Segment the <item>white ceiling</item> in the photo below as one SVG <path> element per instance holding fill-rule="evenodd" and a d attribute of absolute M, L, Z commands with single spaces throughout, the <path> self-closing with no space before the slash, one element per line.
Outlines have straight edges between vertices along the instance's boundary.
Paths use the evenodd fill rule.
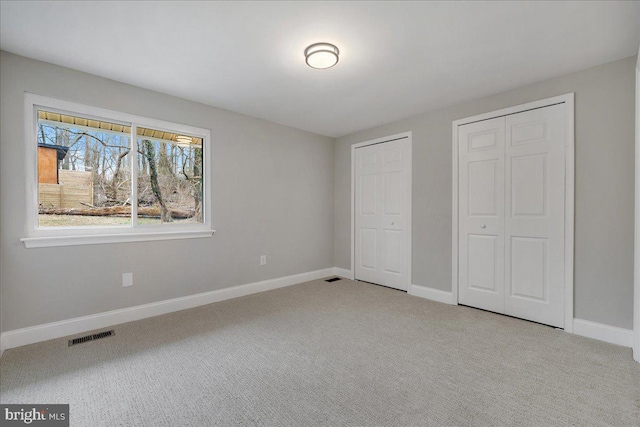
<path fill-rule="evenodd" d="M 4 2 L 0 3 L 0 48 L 14 53 L 324 135 L 336 137 L 450 105 L 634 55 L 640 42 L 640 2 L 191 2 Z M 339 65 L 327 70 L 314 70 L 305 65 L 303 51 L 307 45 L 324 40 L 336 44 L 341 52 Z"/>

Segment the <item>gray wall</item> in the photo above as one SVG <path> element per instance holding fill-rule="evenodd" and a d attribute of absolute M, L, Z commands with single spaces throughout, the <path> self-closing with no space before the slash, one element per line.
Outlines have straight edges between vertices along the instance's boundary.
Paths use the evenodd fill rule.
<path fill-rule="evenodd" d="M 406 131 L 413 131 L 413 284 L 451 291 L 452 121 L 470 116 L 575 91 L 576 189 L 575 194 L 575 317 L 614 326 L 631 329 L 633 314 L 634 146 L 634 120 L 635 56 L 568 75 L 447 108 L 342 137 L 335 141 L 335 258 L 337 267 L 350 269 L 350 144 Z"/>
<path fill-rule="evenodd" d="M 2 195 L 0 210 L 0 275 L 2 331 L 6 331 L 278 277 L 333 267 L 333 139 L 131 86 L 53 65 L 2 52 L 0 56 L 0 159 L 0 191 Z M 98 106 L 159 119 L 211 129 L 213 149 L 212 192 L 214 227 L 217 231 L 212 238 L 35 249 L 25 249 L 19 239 L 26 235 L 25 212 L 25 146 L 36 142 L 26 140 L 23 129 L 24 91 Z M 122 272 L 134 272 L 135 285 L 130 288 L 121 287 Z M 268 265 L 258 266 L 261 253 L 268 255 Z"/>
<path fill-rule="evenodd" d="M 579 318 L 625 328 L 632 328 L 633 267 L 634 81 L 635 58 L 630 58 L 339 138 L 332 144 L 331 139 L 3 52 L 0 56 L 0 306 L 1 331 L 10 330 L 272 278 L 330 267 L 350 268 L 350 144 L 409 130 L 413 131 L 413 283 L 449 291 L 451 284 L 451 121 L 465 117 L 570 92 L 576 92 L 576 124 L 575 315 Z M 26 91 L 213 130 L 213 198 L 215 235 L 209 239 L 32 249 L 26 250 L 18 238 L 26 236 L 24 167 L 26 143 L 23 132 L 23 92 Z M 121 287 L 121 273 L 134 271 L 135 285 L 129 289 Z M 258 256 L 268 254 L 268 266 L 258 267 Z"/>

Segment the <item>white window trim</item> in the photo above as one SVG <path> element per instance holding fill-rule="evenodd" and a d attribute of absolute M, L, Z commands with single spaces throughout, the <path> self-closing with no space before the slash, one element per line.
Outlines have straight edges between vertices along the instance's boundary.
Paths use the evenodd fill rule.
<path fill-rule="evenodd" d="M 211 134 L 210 130 L 121 112 L 29 93 L 25 93 L 25 107 L 24 114 L 25 120 L 26 156 L 25 175 L 27 187 L 26 205 L 27 236 L 20 239 L 28 248 L 97 244 L 164 240 L 211 237 L 215 231 L 212 227 L 211 174 Z M 203 138 L 203 222 L 198 224 L 137 225 L 135 219 L 131 225 L 107 226 L 66 227 L 38 227 L 38 175 L 37 162 L 38 158 L 37 143 L 37 109 L 48 109 L 65 111 L 79 115 L 99 118 L 131 124 L 131 142 L 132 148 L 137 141 L 136 128 L 143 127 L 164 130 Z M 137 156 L 131 154 L 130 159 L 131 170 L 135 172 L 137 165 Z M 132 185 L 132 200 L 137 200 L 137 186 Z M 137 204 L 132 202 L 132 217 L 136 218 Z"/>

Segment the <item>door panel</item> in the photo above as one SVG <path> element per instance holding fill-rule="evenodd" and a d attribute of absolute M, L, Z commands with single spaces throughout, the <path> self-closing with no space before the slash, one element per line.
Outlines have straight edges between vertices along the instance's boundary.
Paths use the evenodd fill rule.
<path fill-rule="evenodd" d="M 357 148 L 355 152 L 355 187 L 356 191 L 355 224 L 355 278 L 408 291 L 409 280 L 407 243 L 409 238 L 407 234 L 410 200 L 410 175 L 409 154 L 410 146 L 407 138 L 401 140 Z"/>
<path fill-rule="evenodd" d="M 506 177 L 506 209 L 505 226 L 506 248 L 505 313 L 511 315 L 558 327 L 564 327 L 564 246 L 565 148 L 564 105 L 557 105 L 506 116 L 506 160 L 508 173 Z"/>
<path fill-rule="evenodd" d="M 360 263 L 360 268 L 376 271 L 377 261 L 377 234 L 376 229 L 362 227 L 360 230 L 360 246 L 362 249 Z"/>
<path fill-rule="evenodd" d="M 489 291 L 493 293 L 497 293 L 497 273 L 496 268 L 497 260 L 498 236 L 469 234 L 468 237 L 468 288 L 476 290 Z"/>
<path fill-rule="evenodd" d="M 497 206 L 497 197 L 496 193 L 497 185 L 497 175 L 496 170 L 498 166 L 496 159 L 477 161 L 468 163 L 468 179 L 469 191 L 468 198 L 469 216 L 496 216 L 498 211 Z"/>
<path fill-rule="evenodd" d="M 360 187 L 360 213 L 363 215 L 375 215 L 376 213 L 377 196 L 376 179 L 376 175 L 363 175 L 361 180 Z"/>
<path fill-rule="evenodd" d="M 503 117 L 462 126 L 459 129 L 459 257 L 459 303 L 499 312 L 504 312 L 504 135 L 505 120 Z"/>
<path fill-rule="evenodd" d="M 539 154 L 537 155 L 532 155 L 512 157 L 511 162 L 511 207 L 513 216 L 543 216 L 546 214 L 547 196 L 547 154 Z"/>
<path fill-rule="evenodd" d="M 521 145 L 546 141 L 548 136 L 548 124 L 546 120 L 535 120 L 534 120 L 511 124 L 510 134 L 511 136 L 510 141 L 513 146 Z M 530 112 L 519 113 L 522 114 L 527 114 Z"/>
<path fill-rule="evenodd" d="M 400 215 L 402 212 L 402 186 L 403 182 L 402 171 L 398 171 L 394 172 L 383 173 L 384 189 L 384 193 L 385 197 L 384 202 L 384 215 Z"/>
<path fill-rule="evenodd" d="M 384 272 L 401 275 L 403 266 L 402 253 L 403 255 L 403 232 L 400 230 L 395 230 L 385 229 L 383 233 L 384 237 L 385 254 L 384 261 L 385 259 Z"/>
<path fill-rule="evenodd" d="M 502 146 L 503 134 L 502 126 L 495 122 L 495 126 L 488 126 L 485 130 L 485 126 L 475 126 L 477 129 L 468 133 L 466 143 L 468 153 L 490 149 L 498 149 Z"/>
<path fill-rule="evenodd" d="M 510 278 L 511 288 L 511 296 L 516 297 L 532 299 L 544 302 L 548 302 L 548 272 L 547 265 L 548 261 L 547 250 L 547 239 L 541 238 L 530 238 L 511 236 L 511 274 Z"/>

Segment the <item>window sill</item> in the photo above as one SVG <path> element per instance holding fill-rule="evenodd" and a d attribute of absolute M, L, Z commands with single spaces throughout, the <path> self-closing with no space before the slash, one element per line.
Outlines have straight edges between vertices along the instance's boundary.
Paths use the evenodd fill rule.
<path fill-rule="evenodd" d="M 207 238 L 212 236 L 215 230 L 192 230 L 185 231 L 142 233 L 99 234 L 90 235 L 64 236 L 29 237 L 20 239 L 24 244 L 26 248 L 34 248 L 51 247 L 102 244 L 118 243 L 152 241 L 201 238 Z"/>

